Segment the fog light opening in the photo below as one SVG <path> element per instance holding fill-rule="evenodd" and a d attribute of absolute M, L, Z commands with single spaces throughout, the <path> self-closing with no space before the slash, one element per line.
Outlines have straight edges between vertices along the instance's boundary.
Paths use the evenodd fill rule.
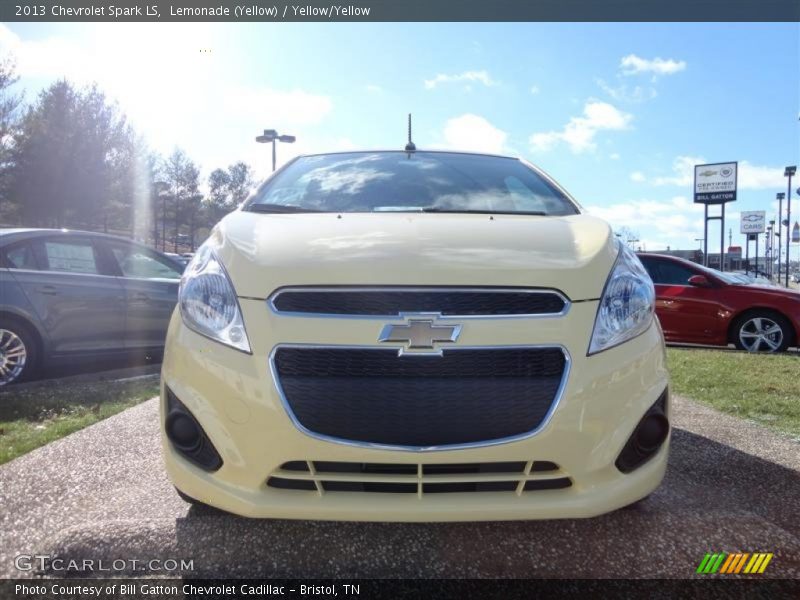
<path fill-rule="evenodd" d="M 647 415 L 638 426 L 636 431 L 634 440 L 638 451 L 643 454 L 649 454 L 658 449 L 667 437 L 669 429 L 669 425 L 665 415 L 658 413 Z"/>
<path fill-rule="evenodd" d="M 620 453 L 615 463 L 619 471 L 626 474 L 631 472 L 643 465 L 656 455 L 669 436 L 670 425 L 665 413 L 668 394 L 666 389 L 659 398 L 642 417 Z"/>
<path fill-rule="evenodd" d="M 165 388 L 166 396 L 166 417 L 164 421 L 164 432 L 173 447 L 185 458 L 199 467 L 207 471 L 212 472 L 221 468 L 223 462 L 221 457 L 200 424 L 187 408 L 183 405 L 169 388 Z"/>
<path fill-rule="evenodd" d="M 202 434 L 193 419 L 186 414 L 179 411 L 173 411 L 167 416 L 166 425 L 166 433 L 172 443 L 179 449 L 185 452 L 193 452 L 197 451 L 202 443 Z"/>

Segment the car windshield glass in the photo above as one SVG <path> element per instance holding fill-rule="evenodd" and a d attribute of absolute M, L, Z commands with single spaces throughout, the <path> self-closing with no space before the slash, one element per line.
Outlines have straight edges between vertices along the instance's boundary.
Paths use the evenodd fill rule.
<path fill-rule="evenodd" d="M 748 282 L 739 277 L 734 274 L 723 272 L 700 265 L 694 265 L 699 269 L 717 278 L 730 285 L 746 285 Z"/>
<path fill-rule="evenodd" d="M 517 159 L 480 155 L 433 152 L 360 152 L 301 157 L 290 164 L 264 185 L 245 206 L 245 210 L 268 212 L 475 212 L 548 215 L 569 215 L 578 213 L 576 206 L 561 192 L 532 169 Z"/>

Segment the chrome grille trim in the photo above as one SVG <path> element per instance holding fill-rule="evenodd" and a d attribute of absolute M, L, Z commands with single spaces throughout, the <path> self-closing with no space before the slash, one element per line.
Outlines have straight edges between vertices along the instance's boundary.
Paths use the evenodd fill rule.
<path fill-rule="evenodd" d="M 448 352 L 457 352 L 461 350 L 557 349 L 564 355 L 564 367 L 561 380 L 549 409 L 539 425 L 534 429 L 519 435 L 478 442 L 432 446 L 415 446 L 393 445 L 356 441 L 329 436 L 309 430 L 302 424 L 294 413 L 280 384 L 280 379 L 275 362 L 275 356 L 280 348 L 343 349 L 360 349 L 373 350 L 386 349 L 374 345 L 322 344 L 305 344 L 288 343 L 275 345 L 269 355 L 269 367 L 272 380 L 285 411 L 296 428 L 309 437 L 322 441 L 368 449 L 415 452 L 432 452 L 478 448 L 518 442 L 533 437 L 548 426 L 564 394 L 568 382 L 571 369 L 571 357 L 566 347 L 560 344 L 499 345 L 473 346 L 456 346 L 448 348 Z M 419 354 L 412 360 L 435 360 L 438 356 L 429 354 Z"/>
<path fill-rule="evenodd" d="M 559 290 L 550 288 L 516 287 L 466 287 L 454 286 L 450 287 L 436 286 L 290 286 L 277 289 L 267 299 L 268 308 L 274 314 L 282 316 L 314 318 L 365 319 L 375 320 L 396 318 L 402 316 L 402 312 L 382 315 L 374 314 L 359 314 L 282 311 L 274 304 L 278 297 L 285 293 L 322 292 L 333 293 L 366 292 L 382 293 L 401 292 L 466 293 L 514 293 L 552 295 L 559 297 L 563 303 L 562 311 L 549 313 L 464 315 L 452 314 L 440 315 L 441 318 L 466 319 L 520 319 L 557 318 L 565 316 L 571 307 L 571 300 Z M 440 314 L 435 311 L 423 311 L 427 314 Z M 419 311 L 409 311 L 415 313 Z"/>

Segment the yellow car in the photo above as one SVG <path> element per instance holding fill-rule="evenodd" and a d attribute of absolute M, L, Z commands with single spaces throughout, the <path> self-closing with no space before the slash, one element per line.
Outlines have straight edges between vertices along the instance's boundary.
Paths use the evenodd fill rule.
<path fill-rule="evenodd" d="M 662 334 L 654 313 L 654 286 L 635 254 L 617 240 L 607 223 L 584 214 L 578 203 L 541 170 L 517 158 L 452 152 L 378 151 L 312 155 L 296 158 L 267 180 L 242 207 L 220 222 L 186 268 L 166 341 L 161 397 L 163 446 L 168 474 L 183 499 L 251 517 L 381 521 L 509 520 L 590 517 L 631 504 L 649 495 L 660 484 L 667 465 L 669 429 L 668 383 Z"/>

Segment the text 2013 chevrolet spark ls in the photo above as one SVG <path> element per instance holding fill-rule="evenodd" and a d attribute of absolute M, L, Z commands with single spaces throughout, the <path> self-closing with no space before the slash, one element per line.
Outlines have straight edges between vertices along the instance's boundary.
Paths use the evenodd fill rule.
<path fill-rule="evenodd" d="M 162 380 L 163 445 L 169 477 L 185 498 L 243 515 L 258 517 L 398 521 L 488 520 L 587 517 L 616 509 L 649 495 L 661 482 L 668 457 L 668 384 L 661 331 L 653 314 L 654 286 L 636 256 L 616 239 L 607 223 L 586 215 L 569 195 L 541 171 L 519 159 L 462 153 L 388 151 L 314 155 L 297 158 L 264 183 L 242 208 L 223 219 L 186 269 L 168 333 Z"/>

